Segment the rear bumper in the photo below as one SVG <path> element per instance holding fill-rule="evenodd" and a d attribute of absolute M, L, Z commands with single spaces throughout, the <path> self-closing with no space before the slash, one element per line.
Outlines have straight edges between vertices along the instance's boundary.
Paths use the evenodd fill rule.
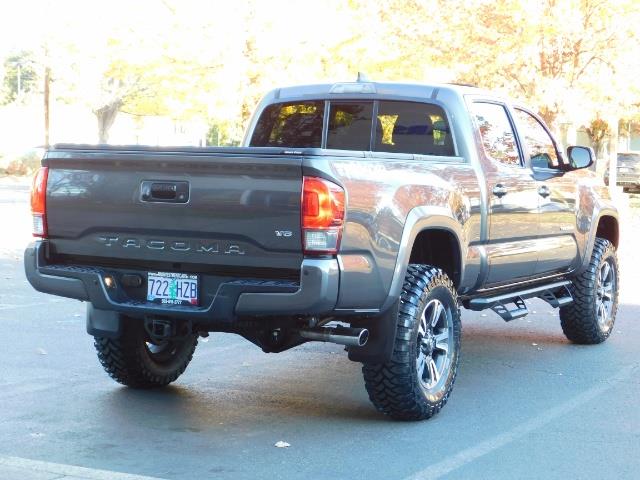
<path fill-rule="evenodd" d="M 339 283 L 339 267 L 336 259 L 304 259 L 302 263 L 300 281 L 225 278 L 204 283 L 200 307 L 182 306 L 167 306 L 129 298 L 119 287 L 108 290 L 103 281 L 105 275 L 113 274 L 114 270 L 95 267 L 48 264 L 46 255 L 47 244 L 46 240 L 34 242 L 26 249 L 24 257 L 25 270 L 28 281 L 37 291 L 89 302 L 97 310 L 118 312 L 132 317 L 163 316 L 193 320 L 203 324 L 214 323 L 231 323 L 239 317 L 287 315 L 318 315 L 332 312 L 337 302 Z M 145 272 L 139 272 L 143 277 Z"/>

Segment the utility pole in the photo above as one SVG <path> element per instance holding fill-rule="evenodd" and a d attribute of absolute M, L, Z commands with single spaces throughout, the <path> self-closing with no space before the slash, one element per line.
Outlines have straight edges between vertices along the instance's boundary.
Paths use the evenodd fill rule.
<path fill-rule="evenodd" d="M 609 157 L 608 161 L 609 177 L 609 187 L 610 191 L 615 192 L 617 185 L 617 152 L 618 150 L 619 120 L 618 116 L 613 114 L 609 116 L 608 121 L 611 131 L 608 141 L 608 149 Z"/>
<path fill-rule="evenodd" d="M 20 62 L 17 62 L 17 98 L 20 99 L 22 95 L 21 74 L 21 72 L 22 66 Z"/>
<path fill-rule="evenodd" d="M 49 148 L 49 137 L 50 115 L 50 67 L 47 65 L 44 72 L 44 138 L 44 144 L 45 148 Z"/>

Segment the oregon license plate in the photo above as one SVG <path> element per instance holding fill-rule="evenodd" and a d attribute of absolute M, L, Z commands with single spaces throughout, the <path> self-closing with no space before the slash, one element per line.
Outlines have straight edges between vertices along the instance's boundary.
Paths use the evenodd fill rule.
<path fill-rule="evenodd" d="M 149 272 L 147 286 L 147 300 L 151 302 L 160 303 L 170 305 L 198 305 L 198 279 L 197 275 L 191 274 L 160 272 Z"/>

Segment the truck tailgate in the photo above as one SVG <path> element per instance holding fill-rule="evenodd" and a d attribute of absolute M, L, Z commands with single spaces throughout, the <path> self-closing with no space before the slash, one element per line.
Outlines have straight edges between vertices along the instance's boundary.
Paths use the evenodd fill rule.
<path fill-rule="evenodd" d="M 300 218 L 302 178 L 300 157 L 264 152 L 260 149 L 232 149 L 169 151 L 154 149 L 65 149 L 60 147 L 49 152 L 43 162 L 50 167 L 47 194 L 47 219 L 51 254 L 94 259 L 189 264 L 228 267 L 299 269 L 302 259 L 300 232 Z"/>

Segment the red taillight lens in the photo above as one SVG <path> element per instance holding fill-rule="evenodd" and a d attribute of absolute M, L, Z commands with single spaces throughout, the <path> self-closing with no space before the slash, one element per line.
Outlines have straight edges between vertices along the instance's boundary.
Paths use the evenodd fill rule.
<path fill-rule="evenodd" d="M 322 178 L 312 177 L 304 177 L 303 182 L 302 207 L 302 232 L 304 252 L 308 254 L 336 254 L 339 248 L 344 220 L 345 198 L 345 193 L 342 187 Z"/>
<path fill-rule="evenodd" d="M 46 191 L 48 176 L 48 167 L 41 167 L 36 174 L 33 180 L 31 195 L 31 208 L 33 219 L 33 236 L 45 238 L 47 235 L 46 208 Z"/>

